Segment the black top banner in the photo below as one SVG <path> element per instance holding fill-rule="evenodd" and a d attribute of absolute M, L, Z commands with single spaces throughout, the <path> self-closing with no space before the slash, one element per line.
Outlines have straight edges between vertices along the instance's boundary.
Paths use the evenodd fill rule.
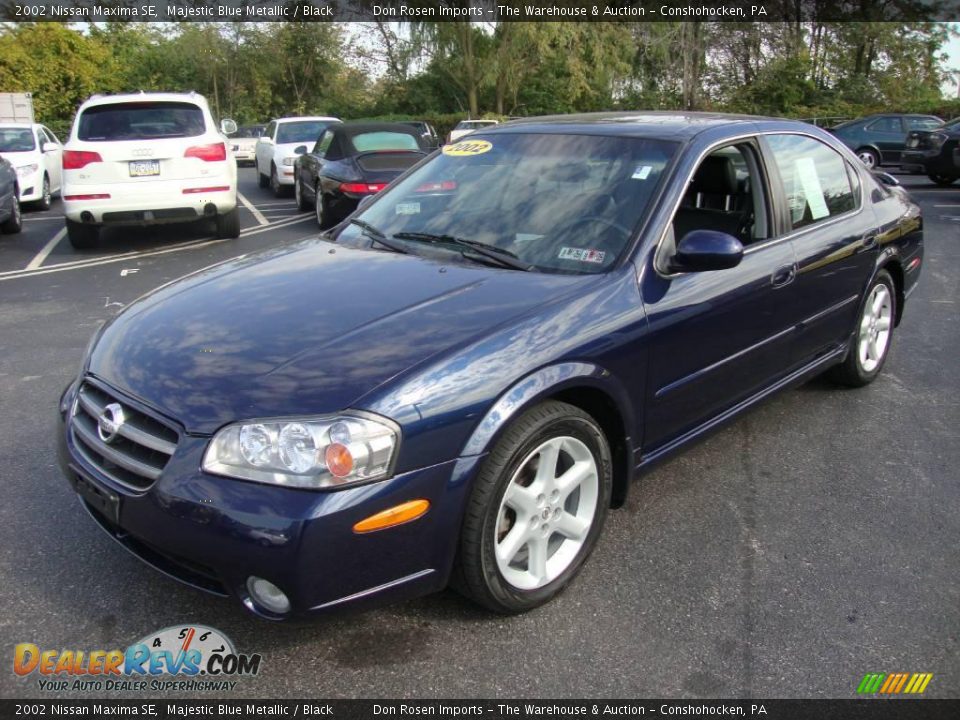
<path fill-rule="evenodd" d="M 377 21 L 398 22 L 585 22 L 678 22 L 775 22 L 954 21 L 960 16 L 960 0 L 757 0 L 739 1 L 697 0 L 282 0 L 0 0 L 0 19 L 15 22 L 351 22 Z"/>

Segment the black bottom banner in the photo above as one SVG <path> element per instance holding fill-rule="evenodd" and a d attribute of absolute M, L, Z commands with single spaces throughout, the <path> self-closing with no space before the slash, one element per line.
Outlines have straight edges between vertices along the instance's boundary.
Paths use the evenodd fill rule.
<path fill-rule="evenodd" d="M 428 717 L 451 718 L 555 718 L 559 720 L 586 718 L 715 718 L 748 717 L 776 720 L 799 718 L 850 720 L 866 719 L 927 720 L 955 720 L 960 717 L 960 699 L 792 700 L 481 700 L 406 701 L 334 700 L 231 700 L 227 701 L 153 700 L 104 700 L 20 701 L 0 699 L 0 717 L 136 717 L 159 718 L 231 717 L 338 718 L 345 720 L 375 718 L 417 718 Z"/>

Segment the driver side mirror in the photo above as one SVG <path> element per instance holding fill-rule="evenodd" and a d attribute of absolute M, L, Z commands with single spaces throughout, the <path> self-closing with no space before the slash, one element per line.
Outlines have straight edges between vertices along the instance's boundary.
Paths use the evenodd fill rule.
<path fill-rule="evenodd" d="M 698 272 L 720 270 L 735 267 L 741 262 L 743 255 L 743 247 L 741 242 L 731 235 L 717 231 L 701 229 L 690 231 L 679 242 L 669 266 L 670 272 Z"/>
<path fill-rule="evenodd" d="M 294 149 L 294 154 L 298 155 L 302 155 L 306 153 L 307 153 L 308 149 L 306 145 L 300 145 Z"/>
<path fill-rule="evenodd" d="M 237 131 L 238 127 L 237 123 L 231 119 L 223 119 L 220 123 L 220 128 L 223 133 L 227 135 L 233 134 Z"/>

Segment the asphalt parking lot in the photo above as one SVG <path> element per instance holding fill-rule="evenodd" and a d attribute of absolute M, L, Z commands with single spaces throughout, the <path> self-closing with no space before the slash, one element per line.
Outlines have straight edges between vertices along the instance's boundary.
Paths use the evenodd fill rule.
<path fill-rule="evenodd" d="M 899 176 L 925 210 L 926 254 L 921 285 L 911 299 L 883 375 L 865 390 L 839 390 L 820 379 L 781 395 L 636 482 L 626 507 L 611 514 L 599 546 L 578 579 L 555 603 L 526 615 L 508 618 L 489 615 L 449 592 L 379 610 L 322 619 L 310 624 L 271 624 L 248 615 L 232 602 L 210 597 L 169 580 L 126 553 L 95 527 L 56 468 L 53 432 L 58 394 L 75 373 L 84 348 L 95 328 L 140 295 L 174 278 L 217 261 L 316 234 L 312 213 L 297 213 L 292 197 L 275 200 L 244 168 L 239 189 L 251 207 L 242 207 L 240 239 L 216 240 L 202 228 L 111 231 L 96 252 L 73 252 L 63 235 L 58 203 L 48 212 L 27 212 L 22 235 L 0 237 L 0 469 L 6 500 L 0 507 L 0 649 L 9 664 L 15 643 L 84 650 L 121 648 L 156 629 L 184 623 L 202 623 L 222 629 L 241 651 L 263 654 L 261 673 L 238 684 L 231 697 L 811 697 L 851 697 L 866 672 L 932 672 L 928 697 L 960 697 L 960 380 L 956 372 L 960 348 L 960 187 L 939 189 L 924 178 Z M 36 677 L 17 678 L 8 666 L 0 675 L 2 697 L 55 697 L 38 689 Z"/>

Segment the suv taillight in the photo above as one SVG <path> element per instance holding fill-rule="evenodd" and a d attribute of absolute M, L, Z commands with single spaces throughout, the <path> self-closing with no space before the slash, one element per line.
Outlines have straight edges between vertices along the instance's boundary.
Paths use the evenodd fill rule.
<path fill-rule="evenodd" d="M 184 154 L 184 158 L 193 157 L 207 162 L 222 161 L 226 161 L 226 148 L 223 142 L 206 145 L 189 147 Z"/>
<path fill-rule="evenodd" d="M 103 161 L 99 153 L 90 151 L 78 151 L 64 150 L 62 156 L 62 168 L 65 170 L 81 169 L 89 164 Z"/>

